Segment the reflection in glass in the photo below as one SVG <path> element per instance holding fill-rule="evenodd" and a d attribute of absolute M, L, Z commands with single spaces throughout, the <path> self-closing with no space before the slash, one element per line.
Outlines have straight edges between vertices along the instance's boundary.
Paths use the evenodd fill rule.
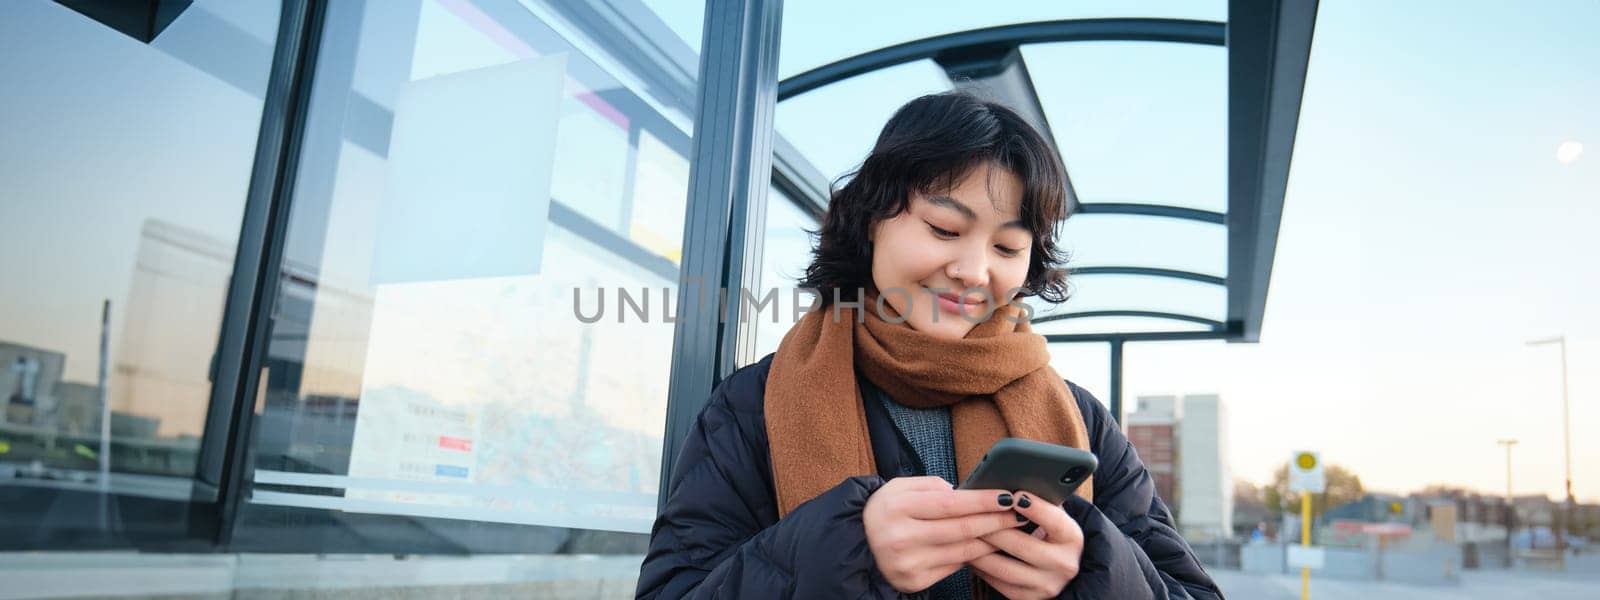
<path fill-rule="evenodd" d="M 210 374 L 244 206 L 278 19 L 276 3 L 240 4 L 203 0 L 186 6 L 149 44 L 55 2 L 5 2 L 0 9 L 0 111 L 0 273 L 0 486 L 81 491 L 101 490 L 158 498 L 188 500 L 211 391 Z M 35 532 L 92 520 L 76 508 L 62 508 Z M 41 509 L 40 496 L 6 492 L 26 505 L 0 507 L 0 513 L 21 516 Z M 115 512 L 101 514 L 97 529 L 116 525 Z"/>
<path fill-rule="evenodd" d="M 809 212 L 802 210 L 789 196 L 774 188 L 769 190 L 762 260 L 761 278 L 756 287 L 755 294 L 758 298 L 774 288 L 777 292 L 773 304 L 754 317 L 755 355 L 757 360 L 776 350 L 783 337 L 795 323 L 796 288 L 811 260 L 812 240 L 809 230 L 815 230 L 819 225 Z M 798 302 L 808 306 L 814 296 L 802 292 Z"/>
<path fill-rule="evenodd" d="M 323 50 L 286 243 L 285 272 L 267 360 L 255 448 L 256 468 L 243 545 L 275 549 L 283 527 L 309 527 L 295 511 L 329 509 L 335 532 L 401 531 L 360 550 L 383 551 L 396 546 L 538 553 L 630 550 L 643 536 L 629 535 L 620 546 L 577 530 L 647 532 L 655 514 L 673 326 L 662 318 L 662 289 L 676 285 L 688 178 L 689 134 L 614 69 L 629 68 L 584 52 L 629 40 L 569 38 L 577 33 L 551 28 L 533 6 L 507 2 L 423 2 L 330 6 L 328 37 L 355 36 L 360 42 Z M 648 322 L 616 311 L 618 290 L 650 300 Z M 574 311 L 578 300 L 588 315 L 599 300 L 611 308 L 600 322 L 583 323 Z M 387 515 L 387 520 L 342 521 L 345 513 Z M 499 524 L 543 526 L 522 531 Z"/>

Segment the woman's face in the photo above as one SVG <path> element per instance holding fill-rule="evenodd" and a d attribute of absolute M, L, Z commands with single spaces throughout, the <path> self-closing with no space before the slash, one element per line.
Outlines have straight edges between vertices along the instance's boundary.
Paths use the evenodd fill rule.
<path fill-rule="evenodd" d="M 872 279 L 885 303 L 901 315 L 916 330 L 947 339 L 962 339 L 991 309 L 1007 304 L 1026 280 L 1034 236 L 1020 220 L 1022 182 L 1009 170 L 987 163 L 968 172 L 947 193 L 913 194 L 906 212 L 873 225 L 869 235 L 872 245 Z"/>

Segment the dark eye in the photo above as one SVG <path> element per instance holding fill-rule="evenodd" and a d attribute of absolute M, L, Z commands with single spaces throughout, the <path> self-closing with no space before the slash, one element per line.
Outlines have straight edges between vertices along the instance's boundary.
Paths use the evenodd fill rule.
<path fill-rule="evenodd" d="M 994 246 L 1002 255 L 1008 257 L 1014 257 L 1020 254 L 1021 249 L 1014 249 L 999 245 Z"/>
<path fill-rule="evenodd" d="M 954 238 L 958 236 L 957 233 L 940 228 L 929 223 L 930 230 L 937 236 L 943 238 Z"/>

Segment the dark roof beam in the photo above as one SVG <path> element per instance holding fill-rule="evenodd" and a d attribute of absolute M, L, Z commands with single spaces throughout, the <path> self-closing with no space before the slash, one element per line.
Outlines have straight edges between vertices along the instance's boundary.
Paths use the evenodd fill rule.
<path fill-rule="evenodd" d="M 1231 341 L 1254 342 L 1259 340 L 1306 75 L 1318 0 L 1230 0 L 1228 34 L 1229 137 L 1228 218 L 1229 276 L 1228 321 L 1241 324 L 1239 333 Z"/>
<path fill-rule="evenodd" d="M 997 44 L 955 47 L 937 53 L 933 59 L 944 71 L 956 88 L 971 92 L 980 97 L 998 102 L 1011 108 L 1038 131 L 1056 153 L 1059 160 L 1064 161 L 1022 55 L 1016 45 L 1003 42 Z M 1066 181 L 1066 193 L 1069 209 L 1077 205 L 1077 196 L 1071 183 L 1069 170 Z"/>
<path fill-rule="evenodd" d="M 1071 334 L 1048 334 L 1044 335 L 1048 343 L 1120 342 L 1210 340 L 1225 339 L 1231 334 L 1227 332 L 1201 331 L 1159 331 L 1155 332 L 1130 332 Z"/>
<path fill-rule="evenodd" d="M 1223 323 L 1212 319 L 1191 315 L 1159 311 L 1135 310 L 1123 310 L 1119 309 L 1058 313 L 1034 318 L 1029 322 L 1034 326 L 1046 323 L 1073 319 L 1117 317 L 1129 317 L 1176 320 L 1204 325 L 1214 331 L 1220 332 L 1226 330 L 1227 326 Z"/>

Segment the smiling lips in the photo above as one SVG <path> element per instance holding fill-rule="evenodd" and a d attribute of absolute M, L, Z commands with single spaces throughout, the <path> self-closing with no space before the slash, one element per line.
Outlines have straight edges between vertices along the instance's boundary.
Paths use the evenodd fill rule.
<path fill-rule="evenodd" d="M 959 315 L 965 314 L 977 316 L 982 314 L 987 308 L 988 304 L 984 296 L 980 295 L 969 296 L 964 301 L 961 295 L 950 293 L 939 293 L 937 299 L 937 303 L 940 309 L 946 312 Z"/>

